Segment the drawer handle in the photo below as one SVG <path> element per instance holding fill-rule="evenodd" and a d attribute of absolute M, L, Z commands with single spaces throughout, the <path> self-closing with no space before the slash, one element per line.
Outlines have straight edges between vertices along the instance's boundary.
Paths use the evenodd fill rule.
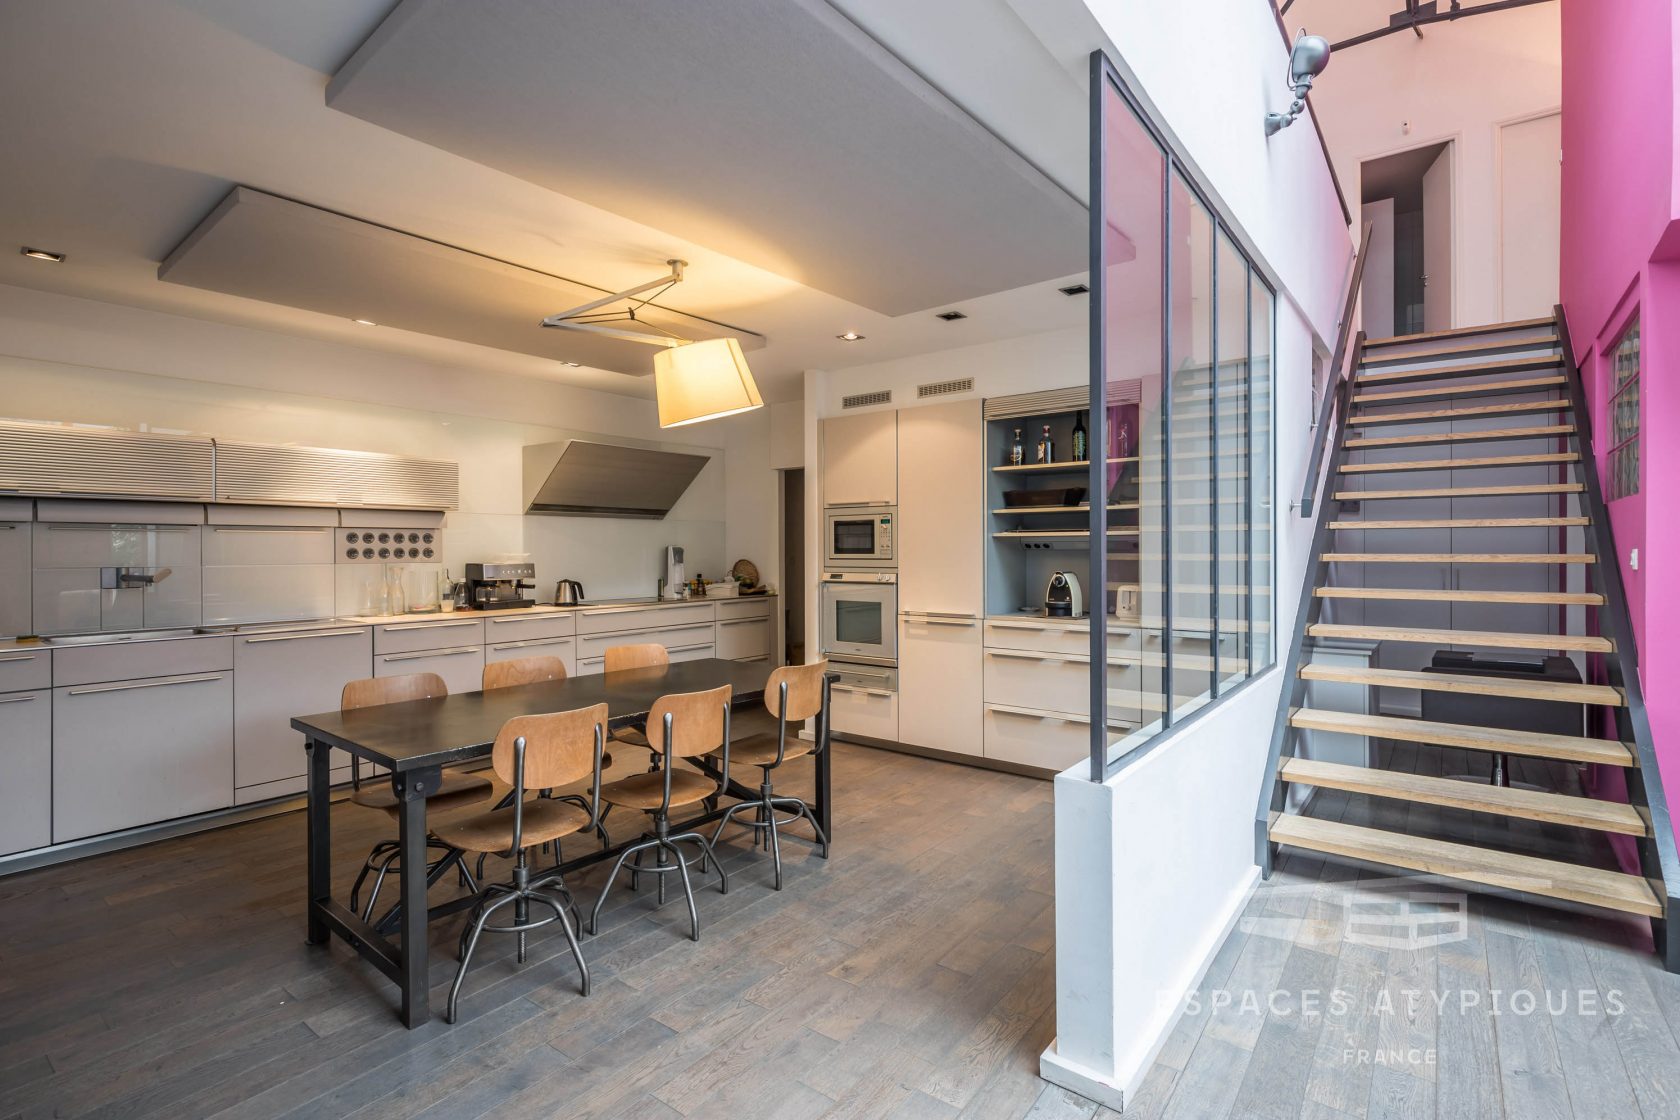
<path fill-rule="evenodd" d="M 0 704 L 5 704 L 32 701 L 38 697 L 34 694 L 24 694 L 20 695 L 7 697 L 0 697 Z"/>
<path fill-rule="evenodd" d="M 300 534 L 317 535 L 331 532 L 328 527 L 255 527 L 229 526 L 211 526 L 211 531 L 215 533 L 268 534 Z"/>
<path fill-rule="evenodd" d="M 117 531 L 130 532 L 138 531 L 147 532 L 179 532 L 184 533 L 197 526 L 177 526 L 126 524 L 96 525 L 70 525 L 50 524 L 45 527 L 50 531 L 109 533 Z"/>
<path fill-rule="evenodd" d="M 170 680 L 111 685 L 92 688 L 71 689 L 67 695 L 74 696 L 101 693 L 174 686 L 223 680 L 220 673 Z"/>
<path fill-rule="evenodd" d="M 891 697 L 895 695 L 893 690 L 862 687 L 842 684 L 831 684 L 831 691 L 847 692 L 874 697 Z"/>
<path fill-rule="evenodd" d="M 989 621 L 988 626 L 998 629 L 1040 631 L 1053 628 L 1048 626 L 1026 623 L 1004 622 L 998 621 Z"/>
<path fill-rule="evenodd" d="M 947 619 L 973 621 L 977 618 L 976 614 L 960 612 L 913 611 L 900 612 L 906 617 L 911 617 L 923 619 Z"/>
<path fill-rule="evenodd" d="M 975 625 L 976 620 L 972 618 L 950 617 L 923 617 L 905 616 L 905 621 L 910 624 L 937 625 L 967 628 Z"/>
<path fill-rule="evenodd" d="M 756 617 L 752 618 L 747 618 L 731 620 L 720 620 L 717 625 L 722 626 L 736 626 L 750 624 L 767 624 L 769 620 L 767 617 Z"/>
<path fill-rule="evenodd" d="M 489 624 L 494 625 L 509 623 L 525 623 L 533 621 L 546 621 L 556 616 L 559 612 L 539 612 L 538 614 L 512 617 L 500 617 L 490 618 L 486 620 Z"/>
<path fill-rule="evenodd" d="M 715 648 L 713 643 L 700 643 L 682 646 L 675 646 L 667 647 L 667 653 L 672 653 L 689 652 L 698 650 Z"/>
<path fill-rule="evenodd" d="M 680 626 L 665 628 L 670 632 L 688 631 L 711 628 L 714 623 L 703 623 L 687 624 Z"/>
<path fill-rule="evenodd" d="M 0 655 L 0 662 L 22 662 L 34 660 L 38 655 L 31 653 L 14 654 Z"/>
<path fill-rule="evenodd" d="M 277 635 L 247 637 L 242 640 L 247 644 L 255 644 L 269 642 L 282 642 L 312 639 L 362 635 L 365 631 L 359 629 L 349 630 L 319 631 Z"/>
<path fill-rule="evenodd" d="M 439 628 L 469 627 L 478 625 L 478 620 L 462 620 L 460 621 L 445 621 L 413 623 L 389 625 L 382 628 L 387 633 Z"/>
<path fill-rule="evenodd" d="M 490 648 L 498 651 L 511 649 L 530 648 L 564 645 L 570 645 L 574 640 L 569 637 L 558 637 L 560 638 L 532 639 L 493 644 Z"/>
<path fill-rule="evenodd" d="M 1009 659 L 1056 663 L 1071 663 L 1088 664 L 1088 658 L 1082 658 L 1077 655 L 1000 650 L 987 650 L 987 655 L 992 657 Z"/>
<path fill-rule="evenodd" d="M 479 651 L 477 647 L 461 647 L 452 649 L 416 652 L 382 656 L 382 661 L 391 662 L 414 660 L 424 658 L 463 655 Z"/>

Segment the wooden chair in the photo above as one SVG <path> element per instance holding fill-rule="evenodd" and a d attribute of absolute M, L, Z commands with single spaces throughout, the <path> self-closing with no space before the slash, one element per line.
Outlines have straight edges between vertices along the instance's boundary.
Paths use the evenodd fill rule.
<path fill-rule="evenodd" d="M 392 677 L 359 679 L 346 684 L 341 693 L 341 711 L 447 696 L 449 688 L 436 673 L 419 673 Z M 350 892 L 350 909 L 357 911 L 360 890 L 369 874 L 376 875 L 365 908 L 360 908 L 364 920 L 370 920 L 386 874 L 400 867 L 400 846 L 395 838 L 374 844 Z M 428 799 L 428 811 L 448 811 L 480 800 L 491 790 L 491 783 L 483 777 L 458 772 L 444 771 L 437 791 Z M 360 807 L 383 812 L 395 822 L 401 806 L 389 784 L 362 784 L 359 759 L 352 757 L 352 791 L 349 801 Z M 435 882 L 448 861 L 447 855 L 429 865 L 428 884 Z M 429 839 L 428 847 L 440 847 Z"/>
<path fill-rule="evenodd" d="M 455 851 L 506 855 L 515 859 L 512 882 L 492 884 L 482 890 L 472 919 L 463 931 L 459 969 L 448 998 L 447 1021 L 454 1023 L 460 990 L 480 936 L 484 931 L 517 933 L 519 962 L 527 960 L 527 932 L 559 921 L 578 967 L 582 994 L 589 995 L 589 974 L 567 908 L 576 909 L 558 866 L 534 878 L 527 858 L 530 848 L 560 841 L 564 837 L 594 829 L 598 822 L 608 707 L 603 703 L 572 711 L 515 717 L 502 726 L 492 749 L 492 768 L 512 801 L 499 789 L 475 810 L 458 812 L 439 821 L 434 832 Z M 530 792 L 569 784 L 592 777 L 591 795 L 584 807 L 556 799 L 526 799 Z M 515 910 L 512 924 L 488 925 L 491 915 L 511 904 Z M 547 907 L 553 916 L 533 921 L 529 913 L 532 901 Z"/>
<path fill-rule="evenodd" d="M 525 658 L 485 664 L 482 672 L 481 687 L 483 691 L 566 679 L 568 675 L 563 659 L 553 656 L 534 656 Z"/>
<path fill-rule="evenodd" d="M 754 829 L 754 848 L 760 831 L 766 832 L 765 843 L 774 861 L 774 889 L 782 890 L 783 873 L 779 844 L 779 829 L 803 819 L 811 824 L 823 858 L 828 858 L 829 844 L 810 807 L 802 799 L 775 795 L 771 774 L 788 760 L 815 755 L 828 747 L 830 696 L 827 660 L 812 664 L 777 668 L 770 676 L 765 692 L 765 708 L 777 721 L 777 732 L 750 736 L 730 745 L 733 762 L 761 767 L 762 777 L 759 799 L 741 801 L 727 809 L 712 837 L 714 848 L 725 826 L 742 810 L 754 809 L 756 819 L 735 822 Z M 814 743 L 797 737 L 797 724 L 813 719 L 818 721 Z M 792 810 L 791 815 L 778 819 L 777 808 Z"/>
<path fill-rule="evenodd" d="M 691 939 L 698 940 L 699 922 L 687 861 L 676 844 L 691 841 L 700 847 L 700 872 L 715 864 L 719 876 L 721 893 L 728 893 L 728 875 L 714 857 L 711 842 L 700 832 L 669 833 L 671 808 L 692 805 L 716 796 L 728 782 L 731 685 L 706 691 L 663 696 L 654 703 L 648 719 L 650 742 L 662 765 L 655 771 L 612 782 L 600 791 L 606 805 L 645 811 L 654 829 L 644 839 L 621 852 L 601 890 L 591 917 L 590 932 L 596 932 L 600 913 L 611 886 L 629 858 L 650 850 L 656 852 L 656 865 L 632 867 L 632 876 L 648 872 L 657 876 L 658 904 L 665 903 L 665 877 L 673 871 L 679 874 L 691 918 Z M 674 768 L 677 759 L 707 756 L 720 751 L 721 778 L 716 780 L 696 770 Z"/>
<path fill-rule="evenodd" d="M 641 643 L 609 647 L 604 654 L 603 672 L 608 673 L 646 668 L 663 668 L 669 666 L 669 655 L 666 647 L 658 643 Z M 611 731 L 613 740 L 651 751 L 650 772 L 657 767 L 657 753 L 651 745 L 644 725 L 622 727 Z"/>
<path fill-rule="evenodd" d="M 567 679 L 565 664 L 561 658 L 549 655 L 539 656 L 485 664 L 480 682 L 482 691 Z M 559 799 L 588 809 L 588 802 L 580 795 L 567 795 Z M 596 831 L 604 847 L 609 846 L 609 840 L 604 826 L 597 821 Z M 602 768 L 610 767 L 612 763 L 611 754 L 604 754 Z"/>

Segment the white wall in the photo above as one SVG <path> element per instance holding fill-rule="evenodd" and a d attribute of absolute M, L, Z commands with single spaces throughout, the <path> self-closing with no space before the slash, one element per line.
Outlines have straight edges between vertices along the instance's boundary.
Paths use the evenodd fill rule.
<path fill-rule="evenodd" d="M 743 555 L 773 573 L 779 548 L 767 410 L 683 429 L 676 440 L 658 430 L 652 401 L 465 369 L 431 366 L 383 353 L 18 288 L 0 287 L 0 415 L 21 419 L 109 424 L 125 428 L 187 430 L 233 439 L 336 447 L 448 459 L 460 463 L 461 508 L 448 514 L 444 562 L 458 575 L 463 564 L 503 551 L 535 553 L 540 597 L 562 576 L 581 580 L 591 596 L 652 595 L 663 545 L 685 545 L 689 572 L 720 576 Z M 525 517 L 521 505 L 521 447 L 584 434 L 646 440 L 714 456 L 670 514 L 662 521 Z"/>
<path fill-rule="evenodd" d="M 1561 100 L 1561 46 L 1558 4 L 1542 4 L 1426 28 L 1422 40 L 1410 34 L 1393 35 L 1337 53 L 1311 94 L 1339 174 L 1357 214 L 1361 161 L 1448 140 L 1455 144 L 1454 311 L 1456 325 L 1475 325 L 1499 320 L 1500 221 L 1499 125 L 1557 109 Z M 1551 224 L 1558 224 L 1554 201 Z"/>

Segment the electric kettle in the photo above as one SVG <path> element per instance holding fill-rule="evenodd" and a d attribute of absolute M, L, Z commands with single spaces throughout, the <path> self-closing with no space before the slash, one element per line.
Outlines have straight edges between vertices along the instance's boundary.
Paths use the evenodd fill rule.
<path fill-rule="evenodd" d="M 584 589 L 579 581 L 567 579 L 561 579 L 557 584 L 553 603 L 558 606 L 580 605 L 585 598 Z"/>

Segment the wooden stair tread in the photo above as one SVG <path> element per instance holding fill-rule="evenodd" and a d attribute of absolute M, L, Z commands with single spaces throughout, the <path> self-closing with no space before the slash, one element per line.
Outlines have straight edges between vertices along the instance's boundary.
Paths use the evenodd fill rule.
<path fill-rule="evenodd" d="M 1613 642 L 1600 636 L 1501 632 L 1427 628 L 1385 627 L 1345 624 L 1316 623 L 1308 627 L 1310 637 L 1344 638 L 1426 644 L 1609 653 L 1614 651 Z"/>
<path fill-rule="evenodd" d="M 1580 605 L 1603 606 L 1604 596 L 1594 593 L 1507 591 L 1442 590 L 1398 588 L 1320 587 L 1314 593 L 1316 597 L 1331 598 L 1411 601 L 1438 601 L 1492 603 L 1520 603 L 1554 605 Z"/>
<path fill-rule="evenodd" d="M 1335 500 L 1348 501 L 1412 498 L 1507 496 L 1530 494 L 1580 493 L 1585 489 L 1582 483 L 1552 483 L 1528 485 L 1432 488 L 1407 490 L 1401 489 L 1339 491 L 1334 494 Z"/>
<path fill-rule="evenodd" d="M 1407 718 L 1298 707 L 1291 715 L 1291 725 L 1299 728 L 1418 743 L 1504 753 L 1561 761 L 1600 764 L 1625 768 L 1634 766 L 1632 754 L 1623 743 L 1605 739 L 1456 724 Z"/>
<path fill-rule="evenodd" d="M 1328 562 L 1357 563 L 1420 563 L 1443 564 L 1466 563 L 1502 563 L 1585 564 L 1597 562 L 1593 554 L 1555 553 L 1352 553 L 1326 552 L 1321 557 Z"/>
<path fill-rule="evenodd" d="M 1554 348 L 1558 346 L 1558 337 L 1553 333 L 1533 338 L 1496 340 L 1491 342 L 1451 346 L 1436 350 L 1420 350 L 1395 352 L 1386 350 L 1376 355 L 1362 356 L 1360 366 L 1389 365 L 1401 362 L 1437 360 L 1520 349 Z"/>
<path fill-rule="evenodd" d="M 1526 681 L 1519 678 L 1494 677 L 1466 674 L 1309 664 L 1299 667 L 1298 674 L 1302 679 L 1385 687 L 1509 698 L 1552 700 L 1608 706 L 1625 706 L 1625 694 L 1612 686 L 1559 682 Z"/>
<path fill-rule="evenodd" d="M 1531 402 L 1519 402 L 1385 414 L 1377 416 L 1361 415 L 1351 416 L 1347 422 L 1349 427 L 1370 427 L 1391 424 L 1500 415 L 1525 412 L 1563 412 L 1571 410 L 1570 402 L 1564 397 Z"/>
<path fill-rule="evenodd" d="M 1410 342 L 1420 342 L 1446 338 L 1457 338 L 1482 334 L 1494 334 L 1513 331 L 1537 329 L 1554 325 L 1555 319 L 1549 317 L 1509 321 L 1479 326 L 1470 326 L 1430 332 L 1423 332 L 1366 339 L 1364 343 L 1365 350 Z"/>
<path fill-rule="evenodd" d="M 1634 836 L 1644 836 L 1648 833 L 1643 819 L 1632 805 L 1579 796 L 1506 787 L 1428 775 L 1291 757 L 1280 767 L 1280 776 L 1287 782 L 1432 805 Z"/>
<path fill-rule="evenodd" d="M 1464 432 L 1435 433 L 1381 437 L 1360 437 L 1347 440 L 1345 445 L 1350 449 L 1385 446 L 1401 446 L 1437 443 L 1498 441 L 1502 440 L 1570 436 L 1575 435 L 1575 427 L 1571 424 L 1550 425 L 1489 429 Z"/>
<path fill-rule="evenodd" d="M 1479 457 L 1456 459 L 1412 460 L 1381 463 L 1344 464 L 1341 469 L 1344 473 L 1372 473 L 1488 467 L 1571 463 L 1579 460 L 1576 452 L 1557 452 L 1543 454 Z"/>
<path fill-rule="evenodd" d="M 1330 522 L 1327 527 L 1332 530 L 1385 530 L 1447 528 L 1496 528 L 1588 526 L 1590 518 L 1579 516 L 1531 518 L 1455 518 L 1392 520 L 1343 520 Z"/>
<path fill-rule="evenodd" d="M 1269 838 L 1281 844 L 1502 888 L 1657 918 L 1663 916 L 1663 907 L 1645 878 L 1552 860 L 1291 814 L 1276 814 L 1270 822 Z"/>
<path fill-rule="evenodd" d="M 1482 382 L 1465 385 L 1438 385 L 1425 388 L 1379 393 L 1355 393 L 1351 399 L 1352 404 L 1368 407 L 1421 399 L 1527 392 L 1564 385 L 1567 381 L 1562 375 L 1544 377 Z M 1371 375 L 1371 378 L 1360 378 L 1363 382 L 1383 375 Z M 1417 379 L 1417 374 L 1408 374 L 1407 379 Z"/>

